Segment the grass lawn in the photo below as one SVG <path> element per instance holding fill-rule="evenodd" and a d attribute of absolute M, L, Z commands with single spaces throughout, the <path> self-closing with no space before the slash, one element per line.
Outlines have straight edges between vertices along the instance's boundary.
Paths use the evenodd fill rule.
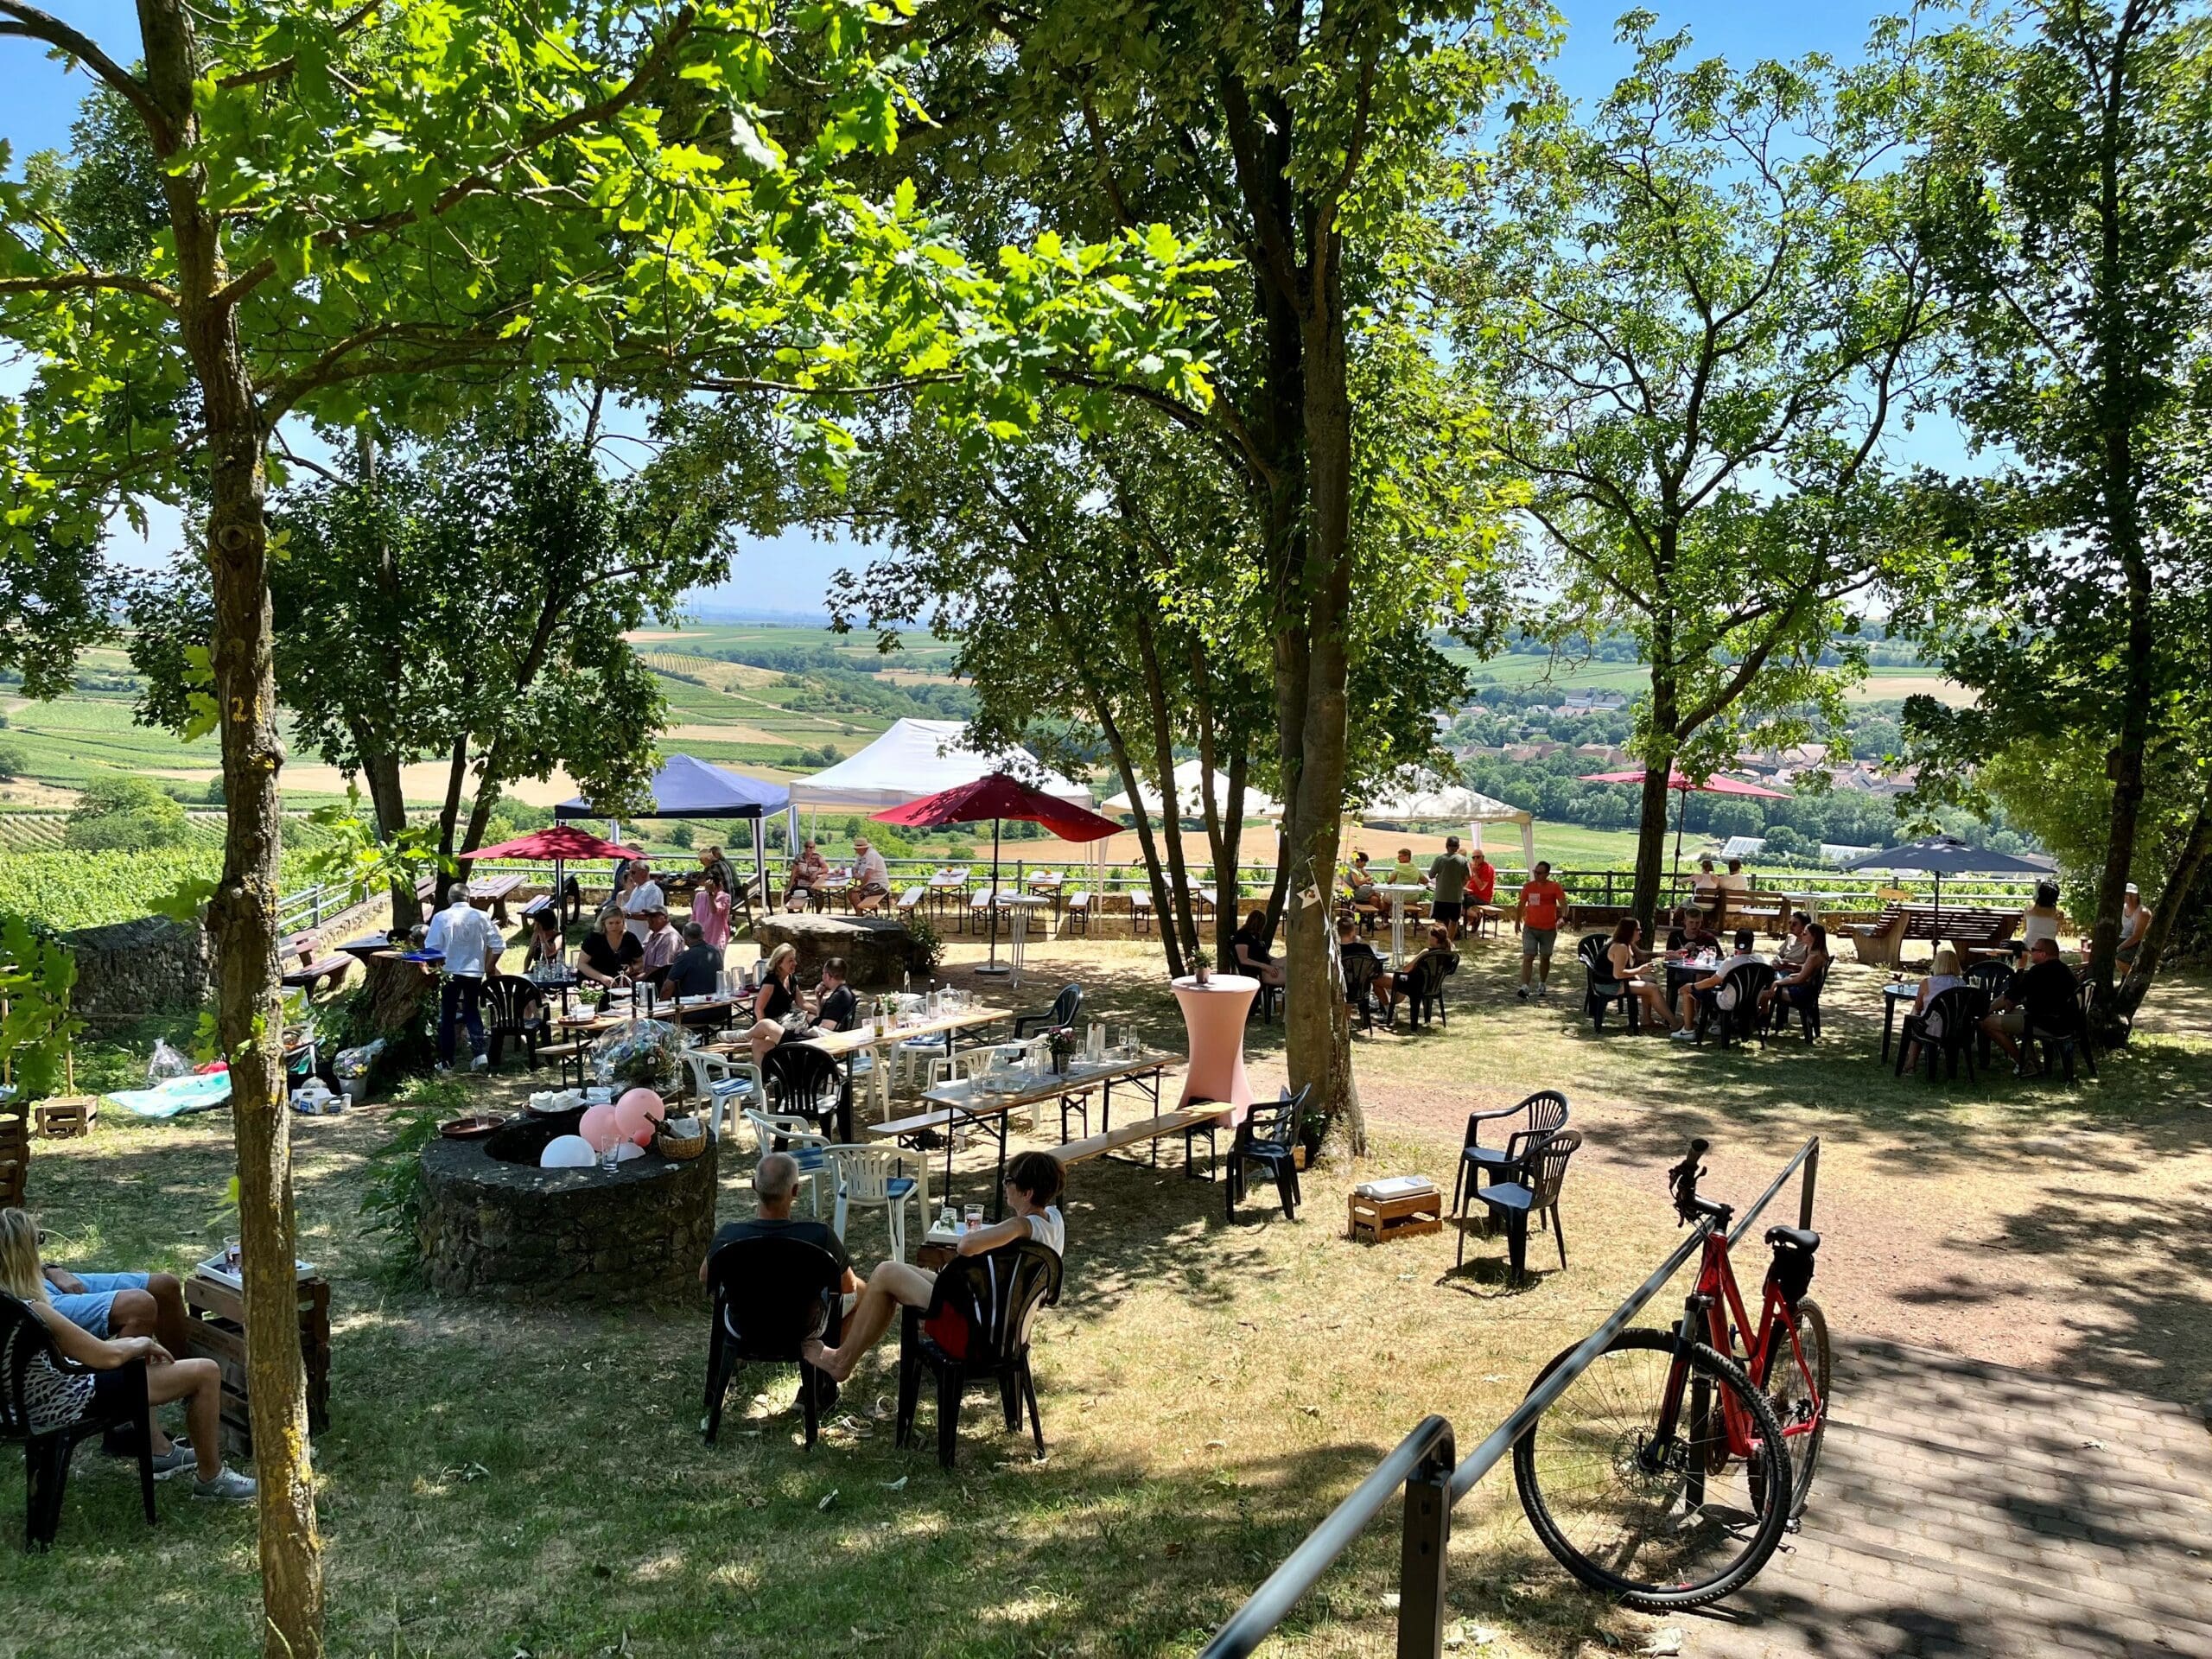
<path fill-rule="evenodd" d="M 1375 1149 L 1312 1172 L 1295 1224 L 1258 1187 L 1230 1225 L 1218 1185 L 1116 1163 L 1074 1171 L 1064 1300 L 1041 1319 L 1035 1357 L 1050 1460 L 1034 1465 L 982 1398 L 970 1396 L 956 1471 L 890 1443 L 894 1351 L 880 1349 L 853 1379 L 822 1445 L 798 1448 L 788 1375 L 743 1374 L 718 1447 L 699 1442 L 704 1312 L 691 1301 L 610 1313 L 435 1294 L 391 1283 L 355 1211 L 386 1112 L 295 1121 L 302 1250 L 335 1281 L 332 1428 L 317 1444 L 334 1653 L 393 1656 L 845 1653 L 958 1655 L 1189 1653 L 1403 1432 L 1430 1410 L 1452 1418 L 1464 1451 L 1507 1413 L 1544 1360 L 1599 1320 L 1677 1238 L 1661 1173 L 1693 1131 L 1715 1140 L 1710 1193 L 1747 1199 L 1807 1133 L 1822 1135 L 1821 1297 L 1840 1338 L 1889 1336 L 2190 1399 L 2212 1356 L 2212 1255 L 2199 1241 L 2212 1069 L 2201 981 L 2162 989 L 2133 1049 L 2090 1084 L 1897 1080 L 1877 1062 L 1878 975 L 1839 970 L 1824 1042 L 1725 1053 L 1587 1027 L 1570 963 L 1551 1002 L 1516 1001 L 1510 942 L 1478 946 L 1452 987 L 1448 1031 L 1359 1038 L 1359 1075 Z M 253 1522 L 162 1488 L 161 1528 L 143 1528 L 125 1467 L 85 1453 L 50 1557 L 17 1554 L 20 1465 L 0 1456 L 0 1651 L 42 1656 L 255 1653 Z M 1465 1111 L 1561 1086 L 1589 1142 L 1568 1177 L 1567 1271 L 1539 1238 L 1533 1287 L 1506 1287 L 1497 1243 L 1470 1241 L 1471 1270 L 1452 1274 L 1452 1234 L 1365 1249 L 1340 1238 L 1345 1190 L 1377 1173 L 1448 1174 Z M 229 1126 L 219 1117 L 161 1126 L 105 1120 L 90 1139 L 37 1146 L 30 1198 L 65 1262 L 183 1267 L 220 1236 Z M 1496 1635 L 1472 1652 L 1552 1656 L 1641 1648 L 1652 1624 L 1577 1593 L 1531 1539 L 1505 1480 L 1495 1477 L 1460 1507 L 1452 1561 L 1453 1617 Z M 1093 1016 L 1179 1038 L 1150 945 L 1103 938 L 1036 945 L 1017 1007 L 1041 1006 L 1065 976 L 1086 982 Z M 1301 1608 L 1275 1651 L 1307 1656 L 1387 1651 L 1397 1540 L 1376 1528 Z M 503 1079 L 445 1088 L 456 1096 L 512 1103 L 530 1086 L 518 1065 Z M 1280 1027 L 1259 1027 L 1250 1041 L 1256 1082 L 1281 1079 Z M 722 1217 L 748 1212 L 746 1157 L 722 1166 Z M 880 1219 L 858 1218 L 850 1242 L 861 1262 L 883 1251 Z M 957 1189 L 980 1196 L 988 1162 L 969 1152 Z M 956 980 L 979 953 L 956 943 Z"/>

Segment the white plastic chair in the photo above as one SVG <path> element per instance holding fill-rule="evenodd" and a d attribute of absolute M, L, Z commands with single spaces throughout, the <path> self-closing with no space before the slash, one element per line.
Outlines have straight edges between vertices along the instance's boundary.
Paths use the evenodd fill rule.
<path fill-rule="evenodd" d="M 683 1050 L 678 1057 L 690 1072 L 690 1092 L 694 1101 L 710 1108 L 711 1133 L 720 1141 L 733 1114 L 750 1103 L 756 1103 L 765 1099 L 760 1071 L 752 1062 L 737 1060 L 720 1052 L 695 1048 Z"/>
<path fill-rule="evenodd" d="M 817 1219 L 821 1212 L 821 1181 L 836 1175 L 826 1155 L 831 1141 L 814 1128 L 811 1120 L 794 1116 L 778 1115 L 746 1108 L 742 1114 L 754 1133 L 757 1153 L 762 1156 L 779 1149 L 791 1154 L 798 1164 L 800 1179 L 808 1185 L 812 1212 Z"/>
<path fill-rule="evenodd" d="M 838 1181 L 832 1225 L 841 1240 L 844 1237 L 849 1209 L 855 1205 L 880 1205 L 886 1209 L 893 1259 L 904 1262 L 906 1239 L 904 1207 L 921 1192 L 918 1179 L 899 1173 L 905 1159 L 894 1149 L 878 1146 L 830 1145 L 823 1153 Z"/>

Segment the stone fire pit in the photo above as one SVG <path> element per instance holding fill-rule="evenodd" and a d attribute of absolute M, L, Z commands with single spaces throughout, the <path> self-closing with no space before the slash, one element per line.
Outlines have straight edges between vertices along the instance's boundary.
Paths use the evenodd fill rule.
<path fill-rule="evenodd" d="M 672 1161 L 651 1150 L 608 1173 L 599 1169 L 541 1169 L 537 1159 L 553 1136 L 575 1131 L 580 1113 L 519 1118 L 480 1141 L 435 1140 L 421 1154 L 425 1188 L 420 1233 L 429 1276 L 434 1287 L 446 1291 L 505 1290 L 536 1298 L 613 1302 L 696 1289 L 697 1268 L 711 1238 L 716 1192 L 716 1144 L 690 1160 Z"/>

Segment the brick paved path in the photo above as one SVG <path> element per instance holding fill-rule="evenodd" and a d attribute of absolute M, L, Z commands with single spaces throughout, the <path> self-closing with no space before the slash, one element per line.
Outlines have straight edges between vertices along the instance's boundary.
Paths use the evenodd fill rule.
<path fill-rule="evenodd" d="M 1838 1342 L 1836 1408 L 1802 1530 L 1732 1605 L 1678 1619 L 1688 1659 L 1894 1659 L 1969 1656 L 2024 1659 L 2212 1659 L 2212 1435 L 2192 1410 L 2113 1389 L 1881 1343 Z"/>

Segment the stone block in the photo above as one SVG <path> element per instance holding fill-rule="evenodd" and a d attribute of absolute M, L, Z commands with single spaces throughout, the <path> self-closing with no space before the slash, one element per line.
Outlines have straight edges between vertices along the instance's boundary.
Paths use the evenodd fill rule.
<path fill-rule="evenodd" d="M 778 913 L 756 920 L 753 934 L 764 957 L 781 944 L 791 943 L 798 952 L 801 982 L 810 986 L 818 977 L 823 960 L 842 956 L 848 963 L 849 983 L 861 989 L 893 989 L 901 988 L 910 966 L 912 942 L 906 927 L 893 918 Z"/>

